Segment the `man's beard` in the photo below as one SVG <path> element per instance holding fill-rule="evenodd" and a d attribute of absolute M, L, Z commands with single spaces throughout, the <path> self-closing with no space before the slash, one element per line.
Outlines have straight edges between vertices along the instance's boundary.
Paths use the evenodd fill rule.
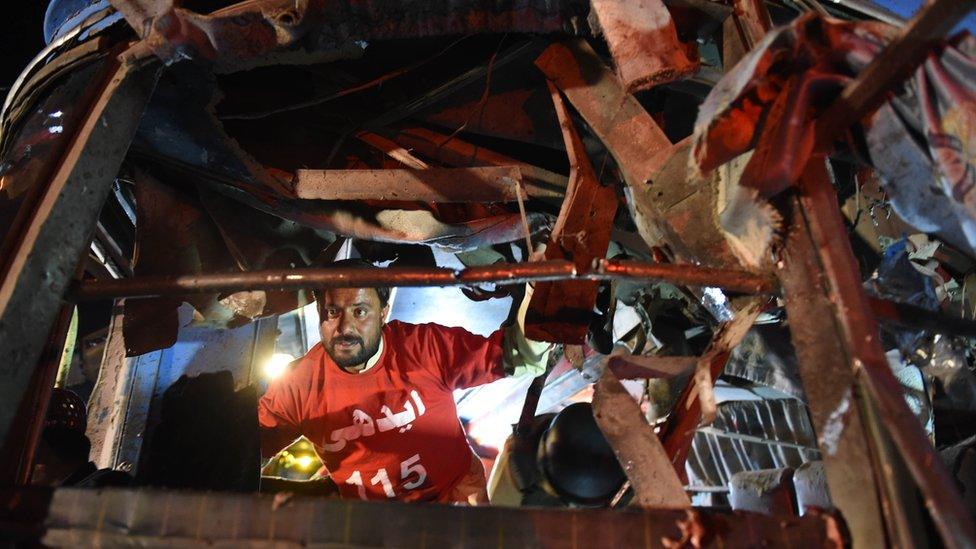
<path fill-rule="evenodd" d="M 355 336 L 336 336 L 331 341 L 326 350 L 335 363 L 340 367 L 345 369 L 364 364 L 368 360 L 378 351 L 380 338 L 376 338 L 375 342 L 371 346 L 367 346 L 362 338 Z M 353 355 L 338 356 L 333 346 L 340 342 L 355 343 L 359 345 L 359 351 Z"/>

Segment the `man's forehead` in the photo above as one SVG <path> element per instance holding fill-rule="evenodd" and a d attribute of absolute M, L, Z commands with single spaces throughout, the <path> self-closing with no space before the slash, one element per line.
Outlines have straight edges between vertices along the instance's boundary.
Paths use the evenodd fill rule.
<path fill-rule="evenodd" d="M 329 305 L 346 306 L 358 303 L 364 303 L 368 304 L 379 305 L 380 302 L 378 292 L 373 288 L 332 288 L 321 291 L 323 298 L 324 304 Z"/>

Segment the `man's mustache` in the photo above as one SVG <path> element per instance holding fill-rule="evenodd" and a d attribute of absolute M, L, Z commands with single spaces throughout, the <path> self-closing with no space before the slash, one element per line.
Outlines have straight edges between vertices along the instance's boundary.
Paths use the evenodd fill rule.
<path fill-rule="evenodd" d="M 363 339 L 355 336 L 335 336 L 332 341 L 332 347 L 339 343 L 348 343 L 350 344 L 357 343 L 361 346 L 365 345 L 364 344 Z"/>

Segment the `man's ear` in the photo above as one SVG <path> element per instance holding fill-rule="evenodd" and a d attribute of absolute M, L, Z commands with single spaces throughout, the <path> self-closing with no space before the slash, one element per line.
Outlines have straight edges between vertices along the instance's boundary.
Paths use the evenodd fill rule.
<path fill-rule="evenodd" d="M 387 304 L 383 306 L 382 311 L 382 318 L 385 323 L 388 319 L 391 307 L 389 301 Z"/>

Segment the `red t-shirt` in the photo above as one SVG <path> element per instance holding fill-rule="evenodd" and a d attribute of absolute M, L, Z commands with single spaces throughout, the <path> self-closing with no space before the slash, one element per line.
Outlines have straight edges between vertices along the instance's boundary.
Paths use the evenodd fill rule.
<path fill-rule="evenodd" d="M 364 373 L 349 373 L 339 368 L 318 343 L 285 374 L 273 382 L 259 402 L 259 421 L 262 428 L 262 447 L 264 455 L 272 455 L 303 434 L 313 443 L 344 498 L 395 499 L 413 501 L 452 501 L 452 493 L 471 472 L 472 452 L 466 440 L 458 418 L 452 391 L 488 383 L 504 376 L 501 329 L 486 338 L 461 329 L 430 324 L 416 325 L 393 321 L 383 326 L 383 350 L 378 362 Z"/>

